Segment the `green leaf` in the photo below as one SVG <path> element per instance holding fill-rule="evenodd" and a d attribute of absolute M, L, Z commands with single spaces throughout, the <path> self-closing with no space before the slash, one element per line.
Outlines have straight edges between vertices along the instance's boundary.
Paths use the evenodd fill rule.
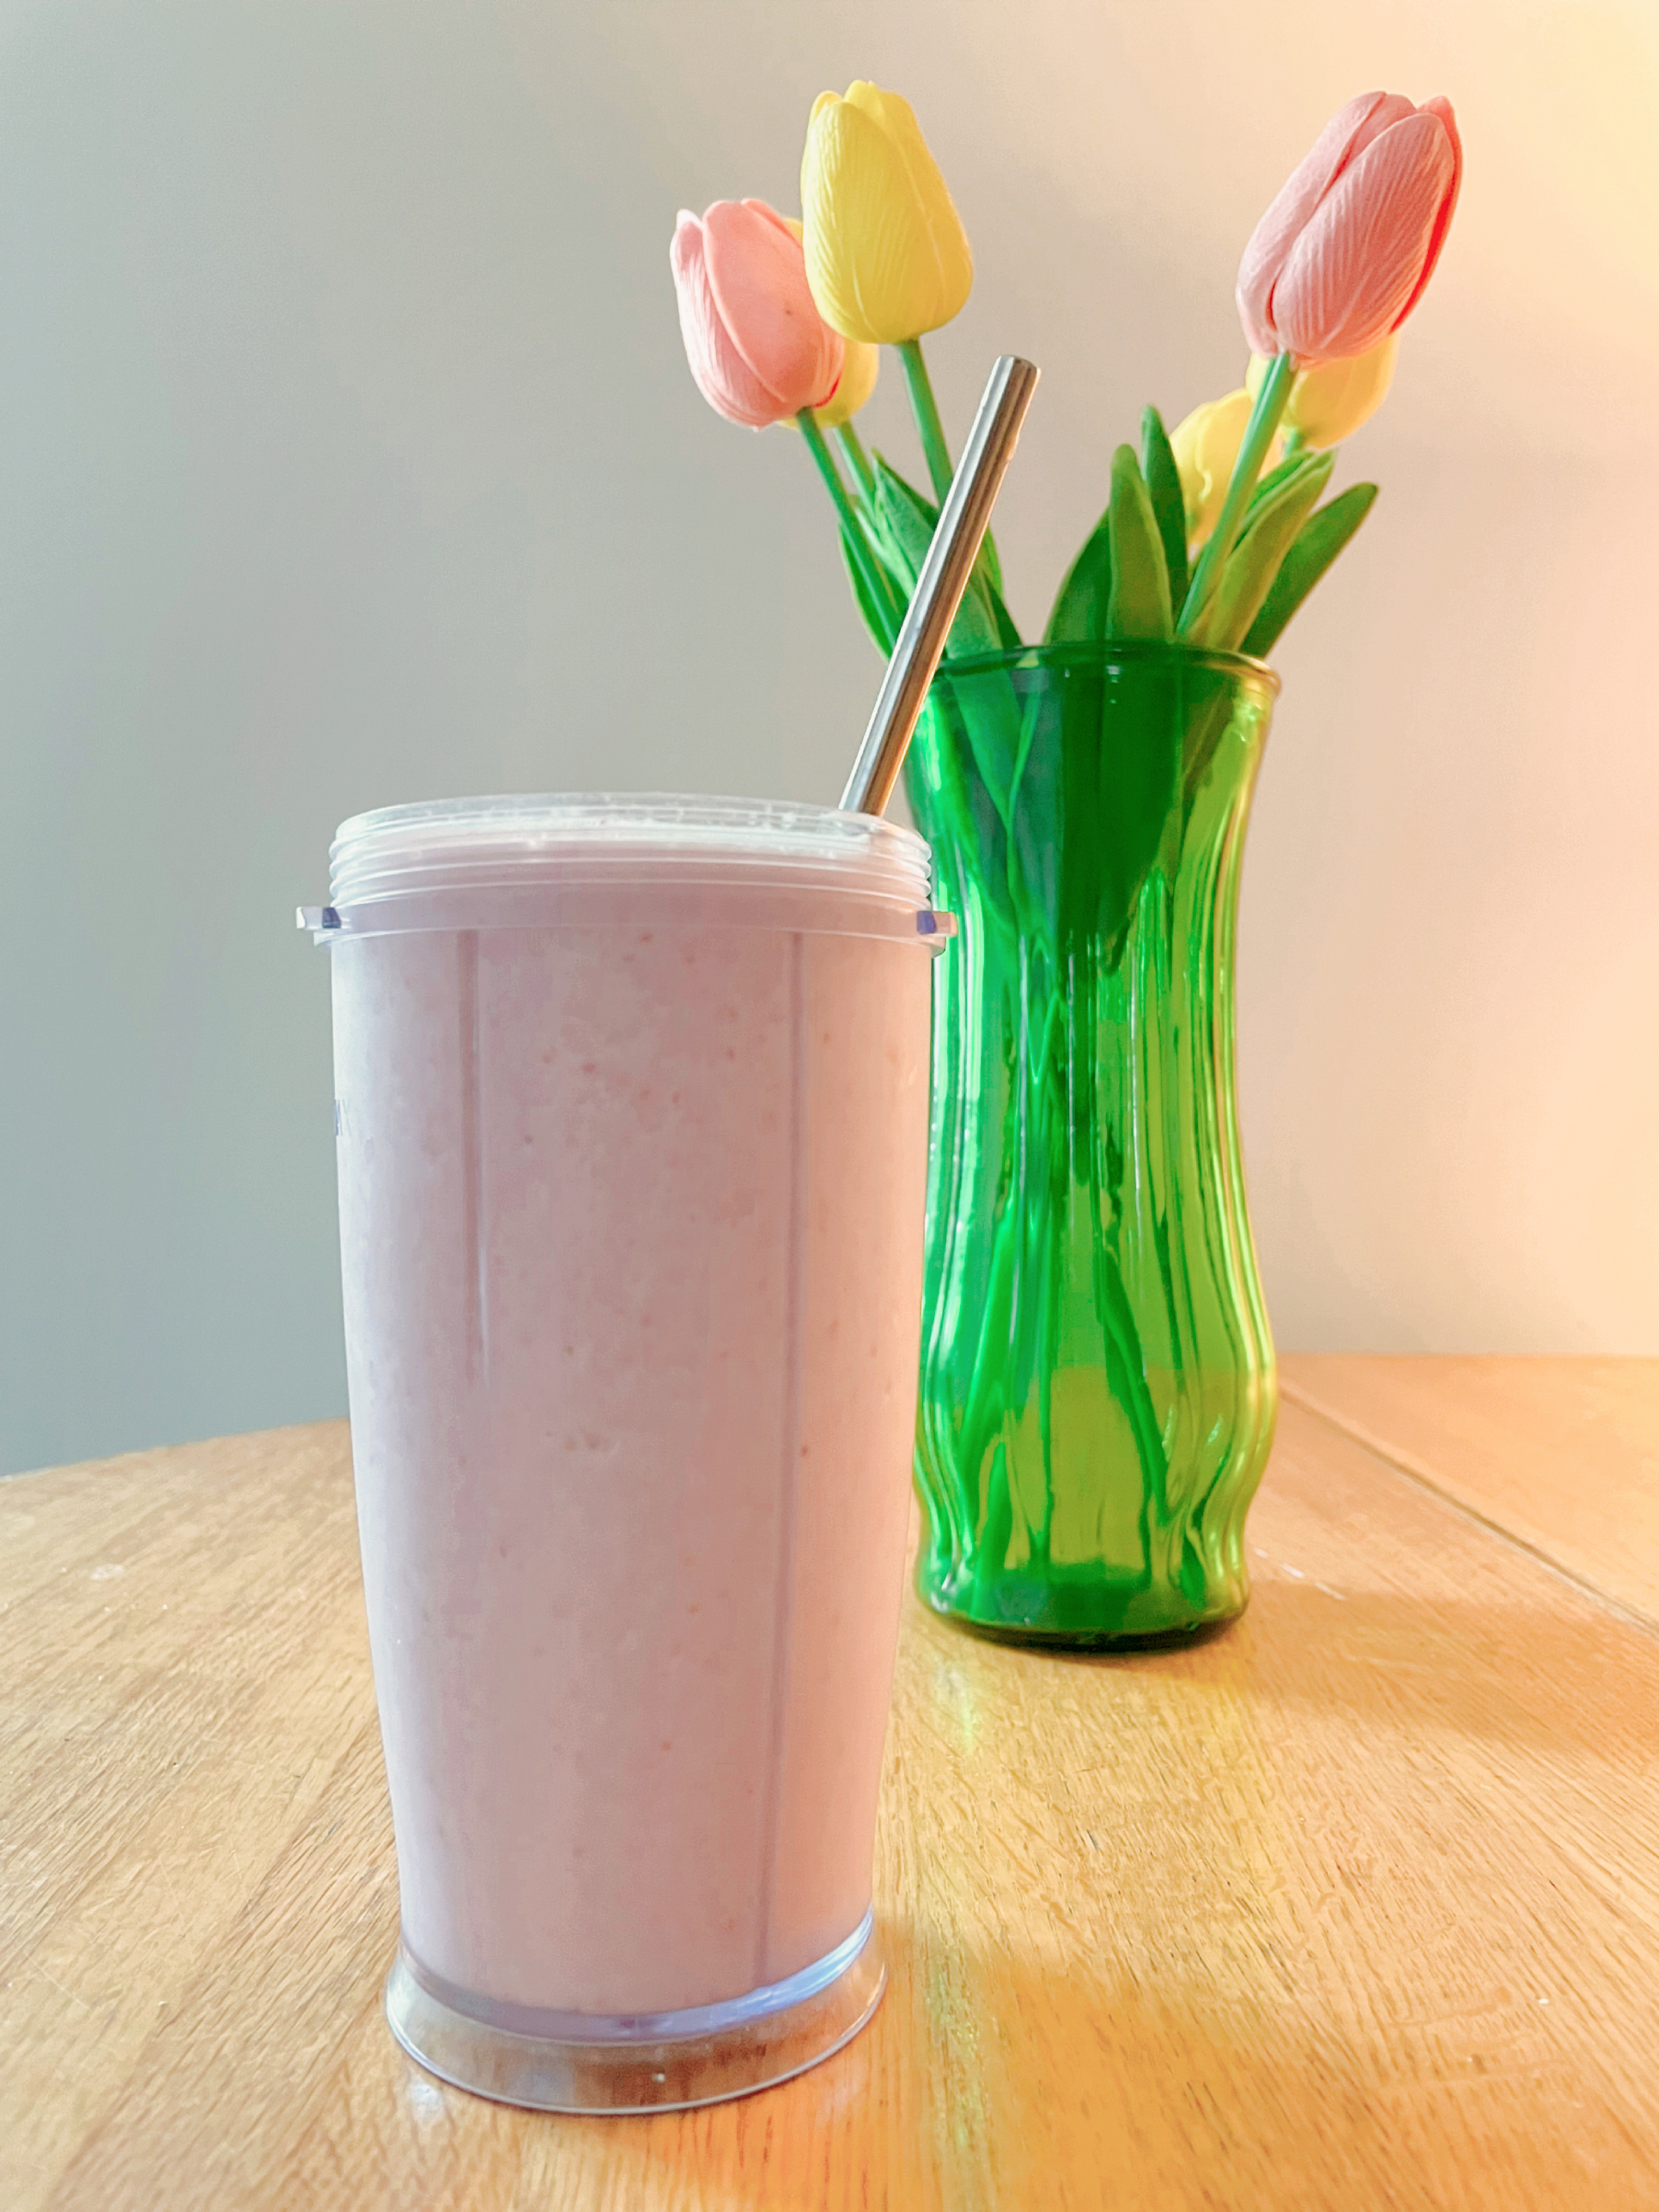
<path fill-rule="evenodd" d="M 1218 650 L 1235 650 L 1249 630 L 1277 575 L 1281 562 L 1328 482 L 1336 458 L 1328 452 L 1313 457 L 1262 502 L 1255 516 L 1237 538 L 1206 611 L 1194 634 L 1194 641 Z"/>
<path fill-rule="evenodd" d="M 897 474 L 878 453 L 874 458 L 877 480 L 874 514 L 875 528 L 890 567 L 900 579 L 906 600 L 913 595 L 937 524 L 938 509 Z M 1023 641 L 1000 599 L 977 564 L 950 634 L 947 650 L 954 657 L 1018 649 Z"/>
<path fill-rule="evenodd" d="M 858 610 L 874 642 L 884 656 L 890 656 L 897 635 L 899 619 L 886 603 L 878 603 L 844 525 L 840 532 L 841 554 Z"/>
<path fill-rule="evenodd" d="M 1128 639 L 1169 639 L 1174 631 L 1168 570 L 1149 493 L 1133 447 L 1120 445 L 1112 463 L 1112 489 L 1109 516 L 1113 575 L 1108 627 L 1114 636 Z"/>
<path fill-rule="evenodd" d="M 955 755 L 962 769 L 960 789 L 975 823 L 971 843 L 984 854 L 986 867 L 1006 878 L 1007 832 L 1022 733 L 1021 703 L 1008 671 L 994 665 L 963 672 L 946 659 L 930 691 L 922 734 L 926 739 L 927 722 L 933 724 L 937 751 Z"/>
<path fill-rule="evenodd" d="M 1303 450 L 1286 458 L 1264 474 L 1259 481 L 1246 507 L 1241 532 L 1266 501 L 1273 496 L 1300 471 L 1320 457 L 1310 450 Z"/>
<path fill-rule="evenodd" d="M 1353 485 L 1307 518 L 1285 556 L 1239 649 L 1259 658 L 1267 655 L 1304 599 L 1364 522 L 1377 495 L 1377 486 L 1369 483 Z"/>
<path fill-rule="evenodd" d="M 1024 642 L 998 590 L 987 586 L 992 610 L 1000 637 L 1002 651 L 1022 652 Z"/>
<path fill-rule="evenodd" d="M 1148 405 L 1142 416 L 1142 465 L 1164 551 L 1172 608 L 1178 608 L 1184 600 L 1188 582 L 1185 500 L 1170 441 L 1158 410 Z"/>
<path fill-rule="evenodd" d="M 1043 638 L 1044 644 L 1097 642 L 1106 636 L 1111 589 L 1112 570 L 1109 509 L 1082 548 L 1067 573 L 1058 592 Z"/>

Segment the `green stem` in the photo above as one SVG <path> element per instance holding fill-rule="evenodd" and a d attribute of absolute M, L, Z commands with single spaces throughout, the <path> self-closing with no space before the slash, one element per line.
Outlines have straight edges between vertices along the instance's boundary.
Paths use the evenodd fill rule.
<path fill-rule="evenodd" d="M 937 404 L 919 338 L 902 342 L 897 349 L 902 362 L 911 404 L 936 499 L 942 505 L 950 487 L 954 471 Z"/>
<path fill-rule="evenodd" d="M 1180 617 L 1176 634 L 1188 637 L 1196 627 L 1236 542 L 1243 516 L 1288 400 L 1297 372 L 1294 356 L 1281 354 L 1275 356 L 1257 394 L 1217 524 L 1200 555 Z"/>
<path fill-rule="evenodd" d="M 863 543 L 858 515 L 811 408 L 800 410 L 796 418 L 806 447 L 830 495 L 842 525 L 859 543 Z"/>
<path fill-rule="evenodd" d="M 849 422 L 838 426 L 836 434 L 849 462 L 862 493 L 866 499 L 873 501 L 875 491 L 875 476 L 869 457 L 854 425 Z"/>
<path fill-rule="evenodd" d="M 802 409 L 796 418 L 805 444 L 836 509 L 849 550 L 875 602 L 890 611 L 895 635 L 905 609 L 898 603 L 887 572 L 870 550 L 860 520 L 811 409 Z"/>

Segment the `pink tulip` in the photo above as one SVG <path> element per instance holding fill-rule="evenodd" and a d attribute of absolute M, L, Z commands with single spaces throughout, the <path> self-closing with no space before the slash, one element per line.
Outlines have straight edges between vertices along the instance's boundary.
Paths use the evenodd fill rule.
<path fill-rule="evenodd" d="M 713 203 L 702 218 L 681 210 L 671 249 L 683 337 L 692 374 L 704 397 L 719 413 L 739 423 L 759 428 L 793 417 L 804 408 L 827 404 L 840 383 L 845 341 L 821 319 L 810 292 L 800 239 L 782 217 L 761 200 Z"/>
<path fill-rule="evenodd" d="M 1291 353 L 1304 365 L 1365 354 L 1405 320 L 1425 289 L 1445 240 L 1462 180 L 1462 149 L 1450 104 L 1440 97 L 1418 106 L 1402 95 L 1373 92 L 1354 98 L 1334 117 L 1261 220 L 1243 254 L 1237 283 L 1237 303 L 1251 350 L 1264 355 Z"/>

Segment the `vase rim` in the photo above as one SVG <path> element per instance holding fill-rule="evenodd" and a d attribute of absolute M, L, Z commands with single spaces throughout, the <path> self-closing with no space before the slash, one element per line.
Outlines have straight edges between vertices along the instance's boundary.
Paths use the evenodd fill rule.
<path fill-rule="evenodd" d="M 1012 670 L 1020 666 L 1105 665 L 1114 663 L 1165 660 L 1204 666 L 1229 677 L 1246 677 L 1265 687 L 1275 697 L 1282 688 L 1281 678 L 1271 665 L 1254 656 L 1164 640 L 1114 640 L 1030 645 L 997 652 L 945 658 L 938 672 L 952 676 Z"/>

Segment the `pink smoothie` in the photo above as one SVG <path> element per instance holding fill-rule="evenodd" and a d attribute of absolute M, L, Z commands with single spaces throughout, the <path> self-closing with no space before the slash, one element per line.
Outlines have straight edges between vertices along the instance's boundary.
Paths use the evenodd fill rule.
<path fill-rule="evenodd" d="M 873 892 L 837 890 L 834 869 L 787 854 L 758 872 L 699 854 L 686 881 L 659 852 L 653 881 L 560 884 L 556 856 L 539 869 L 560 926 L 427 927 L 342 937 L 332 949 L 341 1220 L 352 1435 L 369 1626 L 396 1832 L 405 1947 L 435 1989 L 487 2017 L 653 2014 L 721 2002 L 798 1973 L 848 1940 L 870 1908 L 875 1811 L 902 1575 L 919 1334 L 931 963 L 893 886 L 877 934 Z"/>

